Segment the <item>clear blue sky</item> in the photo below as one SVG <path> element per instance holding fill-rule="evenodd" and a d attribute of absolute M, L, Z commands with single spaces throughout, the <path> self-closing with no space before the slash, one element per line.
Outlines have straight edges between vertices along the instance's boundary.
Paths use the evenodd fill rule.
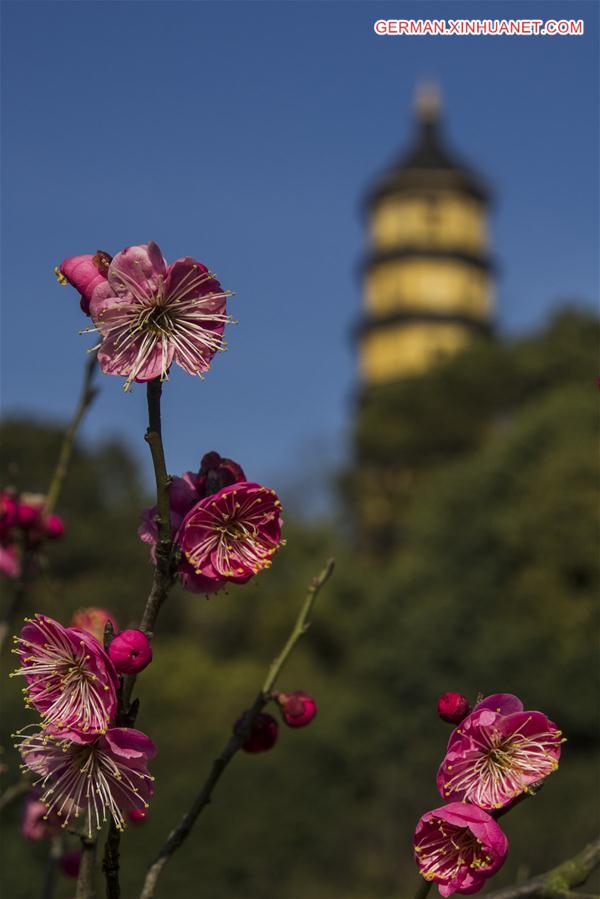
<path fill-rule="evenodd" d="M 87 338 L 77 334 L 85 322 L 73 291 L 57 286 L 51 269 L 66 256 L 156 240 L 169 260 L 188 253 L 209 264 L 237 295 L 230 306 L 240 325 L 229 329 L 230 351 L 218 358 L 204 383 L 177 372 L 166 387 L 165 424 L 169 469 L 175 473 L 193 466 L 207 448 L 238 458 L 250 476 L 277 487 L 305 463 L 311 468 L 322 454 L 340 453 L 351 413 L 355 371 L 349 332 L 359 310 L 358 265 L 364 240 L 358 205 L 364 188 L 406 142 L 410 132 L 413 88 L 419 77 L 434 77 L 443 86 L 450 142 L 492 180 L 498 199 L 493 220 L 494 248 L 501 265 L 498 317 L 502 328 L 514 331 L 537 325 L 557 299 L 574 296 L 594 304 L 598 285 L 598 8 L 596 2 L 401 2 L 3 2 L 3 310 L 2 395 L 4 410 L 66 418 L 76 397 Z M 584 18 L 584 37 L 444 38 L 380 38 L 371 30 L 374 19 L 423 17 Z M 120 378 L 102 377 L 102 394 L 84 430 L 87 441 L 120 432 L 144 459 L 145 390 L 123 395 Z"/>

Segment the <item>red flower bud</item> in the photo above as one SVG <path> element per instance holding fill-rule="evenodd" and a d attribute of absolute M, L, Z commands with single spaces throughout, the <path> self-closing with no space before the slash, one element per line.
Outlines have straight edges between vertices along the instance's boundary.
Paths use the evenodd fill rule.
<path fill-rule="evenodd" d="M 39 520 L 42 509 L 41 505 L 18 502 L 16 517 L 18 526 L 25 529 L 29 529 Z"/>
<path fill-rule="evenodd" d="M 278 735 L 278 725 L 276 720 L 268 713 L 260 713 L 257 717 L 253 724 L 249 735 L 241 746 L 243 750 L 249 753 L 258 753 L 269 750 L 275 745 Z M 245 714 L 236 723 L 234 727 L 234 733 L 239 734 L 243 728 L 245 720 Z"/>
<path fill-rule="evenodd" d="M 152 659 L 152 650 L 149 640 L 141 630 L 126 630 L 114 637 L 107 652 L 118 674 L 137 674 L 147 667 Z"/>
<path fill-rule="evenodd" d="M 203 456 L 198 474 L 194 477 L 196 490 L 200 497 L 204 498 L 218 492 L 223 488 L 246 480 L 244 472 L 238 464 L 232 460 L 221 457 L 216 451 L 210 451 Z"/>
<path fill-rule="evenodd" d="M 57 539 L 63 536 L 65 529 L 64 524 L 59 516 L 52 514 L 45 519 L 44 525 L 46 534 L 49 539 Z"/>
<path fill-rule="evenodd" d="M 308 725 L 313 719 L 317 712 L 317 706 L 315 700 L 307 694 L 301 691 L 296 691 L 291 693 L 274 693 L 273 697 L 279 706 L 282 713 L 283 720 L 288 726 L 296 728 Z"/>
<path fill-rule="evenodd" d="M 67 876 L 74 879 L 78 877 L 81 859 L 81 853 L 76 850 L 63 854 L 58 860 L 58 864 L 62 872 Z"/>
<path fill-rule="evenodd" d="M 469 701 L 464 695 L 454 692 L 447 692 L 440 697 L 437 704 L 438 713 L 440 718 L 449 723 L 458 724 L 469 714 L 471 707 Z"/>

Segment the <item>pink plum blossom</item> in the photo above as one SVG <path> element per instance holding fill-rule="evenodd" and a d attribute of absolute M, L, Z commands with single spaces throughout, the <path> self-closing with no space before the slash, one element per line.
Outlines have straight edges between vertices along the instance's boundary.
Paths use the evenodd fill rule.
<path fill-rule="evenodd" d="M 15 579 L 20 575 L 21 567 L 16 546 L 10 542 L 6 542 L 0 537 L 0 572 L 10 579 Z"/>
<path fill-rule="evenodd" d="M 176 537 L 184 555 L 196 574 L 219 584 L 224 582 L 245 583 L 254 575 L 270 566 L 271 560 L 281 543 L 281 503 L 273 490 L 252 482 L 241 482 L 225 488 L 196 504 L 185 517 Z"/>
<path fill-rule="evenodd" d="M 436 882 L 441 896 L 446 897 L 455 893 L 466 895 L 476 893 L 484 886 L 487 879 L 499 870 L 506 858 L 508 851 L 508 841 L 500 827 L 489 814 L 474 806 L 460 802 L 453 802 L 424 814 L 418 822 L 413 842 L 416 862 L 420 873 L 426 880 Z"/>
<path fill-rule="evenodd" d="M 146 735 L 136 729 L 116 727 L 99 736 L 69 734 L 69 739 L 44 729 L 18 735 L 19 743 L 18 748 L 26 768 L 38 776 L 36 783 L 41 792 L 41 800 L 48 806 L 48 812 L 57 815 L 65 828 L 84 812 L 87 835 L 91 840 L 93 830 L 99 830 L 111 814 L 119 831 L 124 829 L 129 811 L 148 808 L 148 802 L 154 791 L 153 780 L 148 771 L 148 762 L 156 753 L 155 746 Z"/>
<path fill-rule="evenodd" d="M 203 456 L 199 472 L 187 472 L 181 477 L 172 477 L 169 489 L 171 534 L 174 540 L 186 514 L 200 501 L 225 487 L 246 480 L 242 467 L 232 460 L 221 457 L 218 453 L 211 451 Z M 203 593 L 213 593 L 224 585 L 225 580 L 210 579 L 196 573 L 183 555 L 178 566 L 178 575 L 183 587 L 190 592 Z M 155 562 L 155 547 L 157 539 L 157 527 L 156 523 L 157 507 L 154 506 L 143 511 L 138 532 L 141 539 L 152 546 L 152 557 Z"/>
<path fill-rule="evenodd" d="M 33 788 L 27 795 L 25 802 L 21 826 L 21 833 L 27 839 L 33 841 L 38 841 L 50 837 L 61 824 L 60 820 L 55 815 L 49 816 L 46 804 L 41 801 L 39 791 Z"/>
<path fill-rule="evenodd" d="M 37 550 L 48 539 L 56 539 L 62 536 L 65 529 L 62 520 L 56 515 L 47 516 L 45 512 L 46 496 L 39 494 L 26 494 L 18 495 L 10 490 L 0 492 L 0 572 L 13 579 L 19 577 L 21 570 L 21 562 L 20 555 L 22 551 Z"/>
<path fill-rule="evenodd" d="M 438 700 L 437 707 L 439 717 L 446 722 L 457 724 L 461 722 L 470 711 L 470 704 L 467 697 L 459 693 L 453 692 L 445 692 Z"/>
<path fill-rule="evenodd" d="M 313 719 L 317 712 L 317 706 L 315 700 L 303 691 L 296 691 L 289 693 L 276 693 L 272 694 L 273 698 L 277 703 L 281 711 L 284 722 L 289 726 L 294 728 L 303 727 L 309 724 Z"/>
<path fill-rule="evenodd" d="M 140 629 L 126 630 L 114 637 L 109 647 L 108 654 L 118 674 L 137 674 L 146 668 L 152 660 L 152 650 L 149 640 Z"/>
<path fill-rule="evenodd" d="M 105 733 L 116 710 L 118 679 L 112 663 L 97 639 L 87 632 L 78 628 L 65 628 L 55 620 L 39 614 L 27 622 L 16 642 L 16 652 L 23 666 L 13 674 L 25 676 L 27 684 L 25 690 L 27 702 L 39 711 L 46 725 L 59 730 L 69 730 L 92 734 Z"/>
<path fill-rule="evenodd" d="M 438 771 L 437 782 L 441 794 L 445 799 L 466 801 L 485 809 L 501 809 L 557 769 L 561 752 L 562 735 L 554 723 L 539 711 L 523 711 L 521 700 L 509 694 L 497 694 L 479 703 L 451 734 L 445 757 Z"/>
<path fill-rule="evenodd" d="M 189 257 L 183 257 L 168 265 L 156 243 L 152 241 L 147 244 L 129 247 L 118 253 L 109 264 L 107 280 L 95 286 L 88 310 L 101 339 L 98 349 L 98 360 L 104 373 L 126 377 L 125 390 L 135 381 L 146 381 L 159 377 L 164 380 L 173 361 L 191 375 L 201 375 L 208 370 L 214 353 L 224 349 L 223 335 L 225 324 L 232 320 L 226 313 L 226 299 L 231 293 L 223 291 L 218 280 L 204 265 Z"/>
<path fill-rule="evenodd" d="M 70 626 L 82 629 L 93 635 L 104 646 L 104 634 L 106 623 L 110 622 L 114 632 L 118 631 L 117 621 L 108 610 L 98 607 L 79 608 L 73 615 L 71 619 Z"/>
<path fill-rule="evenodd" d="M 80 293 L 80 305 L 83 312 L 88 316 L 91 299 L 95 288 L 107 281 L 108 271 L 112 258 L 108 253 L 98 250 L 95 255 L 89 254 L 71 257 L 64 260 L 55 272 L 60 283 L 64 284 L 69 283 Z"/>

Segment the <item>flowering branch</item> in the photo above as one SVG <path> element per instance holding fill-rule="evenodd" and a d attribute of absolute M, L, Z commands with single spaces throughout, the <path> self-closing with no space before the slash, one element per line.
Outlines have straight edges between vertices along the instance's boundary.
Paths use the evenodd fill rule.
<path fill-rule="evenodd" d="M 229 763 L 245 742 L 257 717 L 268 701 L 276 680 L 295 646 L 310 626 L 309 616 L 320 591 L 332 574 L 334 567 L 334 562 L 331 558 L 322 572 L 312 580 L 302 608 L 289 637 L 281 652 L 272 663 L 265 681 L 252 706 L 244 716 L 243 725 L 232 734 L 221 753 L 213 763 L 211 770 L 197 797 L 177 828 L 173 830 L 148 870 L 139 899 L 152 899 L 158 878 L 162 870 L 173 854 L 182 844 L 188 836 L 201 812 L 210 803 L 213 791 Z"/>
<path fill-rule="evenodd" d="M 150 448 L 155 475 L 157 499 L 157 511 L 156 522 L 158 532 L 156 546 L 156 562 L 152 585 L 140 623 L 139 629 L 151 637 L 160 610 L 174 581 L 175 573 L 169 511 L 169 488 L 170 480 L 167 470 L 162 439 L 161 406 L 162 382 L 157 378 L 147 383 L 148 428 L 144 437 Z M 128 711 L 132 692 L 136 678 L 134 674 L 124 678 L 121 701 L 124 712 Z"/>
<path fill-rule="evenodd" d="M 487 895 L 486 899 L 529 899 L 535 897 L 539 899 L 585 899 L 585 894 L 573 892 L 570 888 L 583 885 L 595 869 L 600 866 L 600 838 L 589 844 L 578 854 L 545 873 L 534 877 L 521 884 L 495 891 Z M 588 899 L 598 899 L 597 894 L 587 894 Z"/>
<path fill-rule="evenodd" d="M 50 484 L 44 507 L 44 515 L 52 515 L 63 486 L 73 449 L 75 437 L 84 415 L 96 396 L 98 390 L 92 386 L 96 362 L 95 354 L 88 362 L 85 368 L 80 397 L 72 419 L 64 435 L 55 469 Z M 0 623 L 0 653 L 8 634 L 12 630 L 14 619 L 19 613 L 23 603 L 31 577 L 34 560 L 31 551 L 23 545 L 21 564 L 21 572 L 16 584 L 10 603 L 4 618 Z"/>

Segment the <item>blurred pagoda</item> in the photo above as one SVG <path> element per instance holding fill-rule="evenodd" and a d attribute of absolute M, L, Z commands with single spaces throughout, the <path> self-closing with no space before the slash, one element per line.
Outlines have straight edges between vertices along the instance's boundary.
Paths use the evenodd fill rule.
<path fill-rule="evenodd" d="M 447 148 L 442 130 L 439 92 L 434 85 L 421 85 L 416 94 L 416 128 L 410 148 L 376 182 L 366 197 L 369 245 L 364 265 L 364 317 L 359 326 L 360 354 L 360 377 L 364 389 L 418 374 L 467 346 L 474 339 L 490 333 L 493 307 L 493 286 L 488 244 L 487 215 L 490 196 L 486 183 Z"/>
<path fill-rule="evenodd" d="M 359 351 L 359 402 L 355 421 L 353 466 L 345 484 L 360 542 L 366 548 L 387 553 L 401 541 L 418 479 L 434 465 L 445 465 L 452 456 L 464 450 L 478 426 L 480 401 L 465 405 L 457 398 L 466 392 L 456 387 L 457 401 L 448 406 L 448 386 L 439 388 L 448 375 L 448 364 L 483 350 L 487 356 L 493 327 L 494 289 L 487 223 L 491 196 L 487 183 L 447 147 L 442 127 L 440 95 L 433 85 L 421 85 L 416 92 L 416 120 L 411 145 L 368 191 L 365 202 L 369 242 L 363 265 L 363 309 L 357 332 Z M 464 375 L 476 389 L 477 375 Z"/>

